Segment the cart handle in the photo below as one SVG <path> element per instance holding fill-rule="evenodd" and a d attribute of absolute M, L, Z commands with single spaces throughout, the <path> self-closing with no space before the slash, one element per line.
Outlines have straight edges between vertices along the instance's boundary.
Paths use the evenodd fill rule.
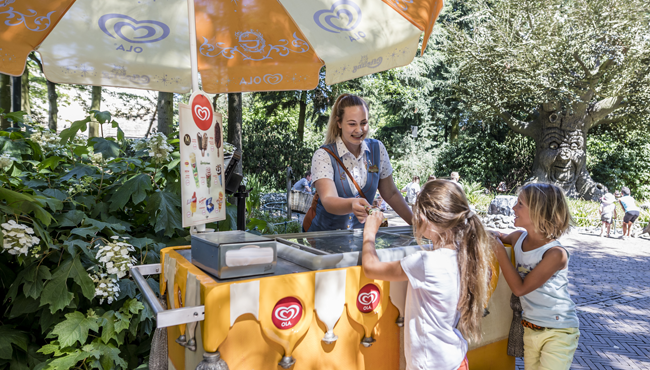
<path fill-rule="evenodd" d="M 157 298 L 155 293 L 144 278 L 144 275 L 153 275 L 160 274 L 161 270 L 161 264 L 149 264 L 130 267 L 130 273 L 139 289 L 142 293 L 145 301 L 153 311 L 156 319 L 156 328 L 161 328 L 201 321 L 205 320 L 204 306 L 185 307 L 176 309 L 166 310 L 160 303 Z"/>

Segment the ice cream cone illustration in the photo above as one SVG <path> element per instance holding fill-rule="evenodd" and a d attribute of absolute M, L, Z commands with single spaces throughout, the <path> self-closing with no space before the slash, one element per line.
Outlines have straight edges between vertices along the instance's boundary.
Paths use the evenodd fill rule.
<path fill-rule="evenodd" d="M 197 143 L 198 147 L 202 154 L 203 157 L 204 150 L 203 146 L 203 142 L 201 133 L 197 133 Z"/>
<path fill-rule="evenodd" d="M 223 186 L 222 179 L 222 169 L 221 165 L 217 165 L 216 168 L 216 172 L 218 176 L 219 180 L 220 187 L 221 186 Z"/>
<path fill-rule="evenodd" d="M 203 157 L 205 153 L 208 148 L 208 137 L 207 133 L 205 133 L 203 134 L 202 143 L 202 155 Z"/>
<path fill-rule="evenodd" d="M 190 153 L 190 161 L 194 178 L 196 186 L 198 189 L 200 187 L 198 171 L 197 166 L 196 157 L 195 153 Z"/>
<path fill-rule="evenodd" d="M 219 196 L 217 200 L 218 209 L 219 213 L 221 209 L 223 204 L 223 193 L 221 192 L 219 192 Z"/>
<path fill-rule="evenodd" d="M 211 168 L 208 166 L 206 166 L 206 183 L 209 190 L 211 187 L 212 180 L 211 175 Z"/>
<path fill-rule="evenodd" d="M 194 192 L 192 197 L 191 200 L 190 206 L 190 210 L 192 214 L 192 215 L 196 212 L 197 206 L 197 201 L 196 192 Z"/>
<path fill-rule="evenodd" d="M 221 135 L 221 126 L 218 120 L 215 123 L 215 139 L 214 137 L 216 148 L 217 146 L 217 156 L 219 156 L 219 147 L 220 149 L 222 144 Z"/>

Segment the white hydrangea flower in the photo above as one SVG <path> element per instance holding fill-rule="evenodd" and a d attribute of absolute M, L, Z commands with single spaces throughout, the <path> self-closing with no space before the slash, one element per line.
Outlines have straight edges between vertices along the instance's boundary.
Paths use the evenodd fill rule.
<path fill-rule="evenodd" d="M 117 297 L 120 290 L 116 280 L 109 277 L 105 273 L 100 273 L 91 275 L 91 278 L 95 284 L 96 287 L 95 292 L 95 297 L 100 297 L 100 304 L 104 304 L 103 303 L 105 299 L 109 304 L 113 302 Z"/>
<path fill-rule="evenodd" d="M 54 132 L 48 129 L 42 128 L 37 128 L 37 130 L 31 135 L 30 139 L 35 142 L 39 144 L 43 149 L 48 150 L 55 150 L 59 149 L 60 145 L 60 137 Z"/>
<path fill-rule="evenodd" d="M 173 147 L 167 143 L 167 137 L 161 133 L 155 133 L 149 138 L 137 140 L 132 144 L 132 148 L 136 151 L 142 150 L 146 150 L 148 155 L 151 157 L 153 162 L 157 164 L 162 164 L 168 162 L 171 158 L 171 152 L 173 151 Z"/>
<path fill-rule="evenodd" d="M 99 153 L 93 153 L 89 155 L 89 158 L 92 164 L 96 166 L 101 166 L 104 164 L 105 160 L 103 157 L 103 155 L 100 151 Z"/>
<path fill-rule="evenodd" d="M 15 255 L 23 255 L 27 256 L 31 249 L 32 255 L 38 255 L 40 248 L 36 248 L 40 243 L 40 238 L 34 236 L 34 230 L 26 225 L 20 224 L 13 220 L 10 220 L 6 223 L 1 224 L 4 239 L 2 251 L 6 251 L 10 254 Z"/>

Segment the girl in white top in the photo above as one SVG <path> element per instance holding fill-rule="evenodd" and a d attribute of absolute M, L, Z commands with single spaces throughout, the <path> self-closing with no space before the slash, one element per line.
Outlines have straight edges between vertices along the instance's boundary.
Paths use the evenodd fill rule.
<path fill-rule="evenodd" d="M 480 323 L 488 298 L 489 261 L 493 256 L 490 239 L 477 215 L 470 210 L 465 194 L 454 182 L 446 180 L 433 180 L 424 185 L 415 203 L 413 223 L 418 240 L 427 239 L 432 243 L 419 252 L 408 256 L 400 261 L 380 262 L 375 249 L 375 236 L 383 219 L 383 213 L 373 209 L 366 222 L 362 254 L 362 265 L 366 276 L 372 279 L 409 282 L 405 310 L 405 340 L 404 347 L 407 370 L 424 369 L 449 370 L 468 369 L 466 354 L 468 349 L 467 340 L 478 341 L 481 335 Z"/>

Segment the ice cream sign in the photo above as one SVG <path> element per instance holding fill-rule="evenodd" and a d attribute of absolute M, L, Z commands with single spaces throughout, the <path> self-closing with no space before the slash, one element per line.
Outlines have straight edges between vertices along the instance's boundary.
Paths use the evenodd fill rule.
<path fill-rule="evenodd" d="M 221 115 L 214 111 L 209 99 L 204 93 L 199 91 L 191 95 L 189 105 L 179 104 L 180 136 L 180 152 L 183 165 L 181 171 L 183 178 L 181 182 L 183 213 L 183 227 L 204 224 L 225 219 L 224 195 L 225 191 L 225 184 L 223 177 L 223 168 Z"/>
<path fill-rule="evenodd" d="M 272 313 L 272 323 L 279 329 L 284 330 L 289 329 L 298 324 L 303 314 L 303 309 L 299 300 L 293 297 L 285 297 L 277 302 Z"/>
<path fill-rule="evenodd" d="M 359 311 L 363 313 L 369 313 L 376 309 L 380 301 L 380 292 L 377 286 L 373 284 L 367 284 L 359 291 L 356 304 Z"/>

